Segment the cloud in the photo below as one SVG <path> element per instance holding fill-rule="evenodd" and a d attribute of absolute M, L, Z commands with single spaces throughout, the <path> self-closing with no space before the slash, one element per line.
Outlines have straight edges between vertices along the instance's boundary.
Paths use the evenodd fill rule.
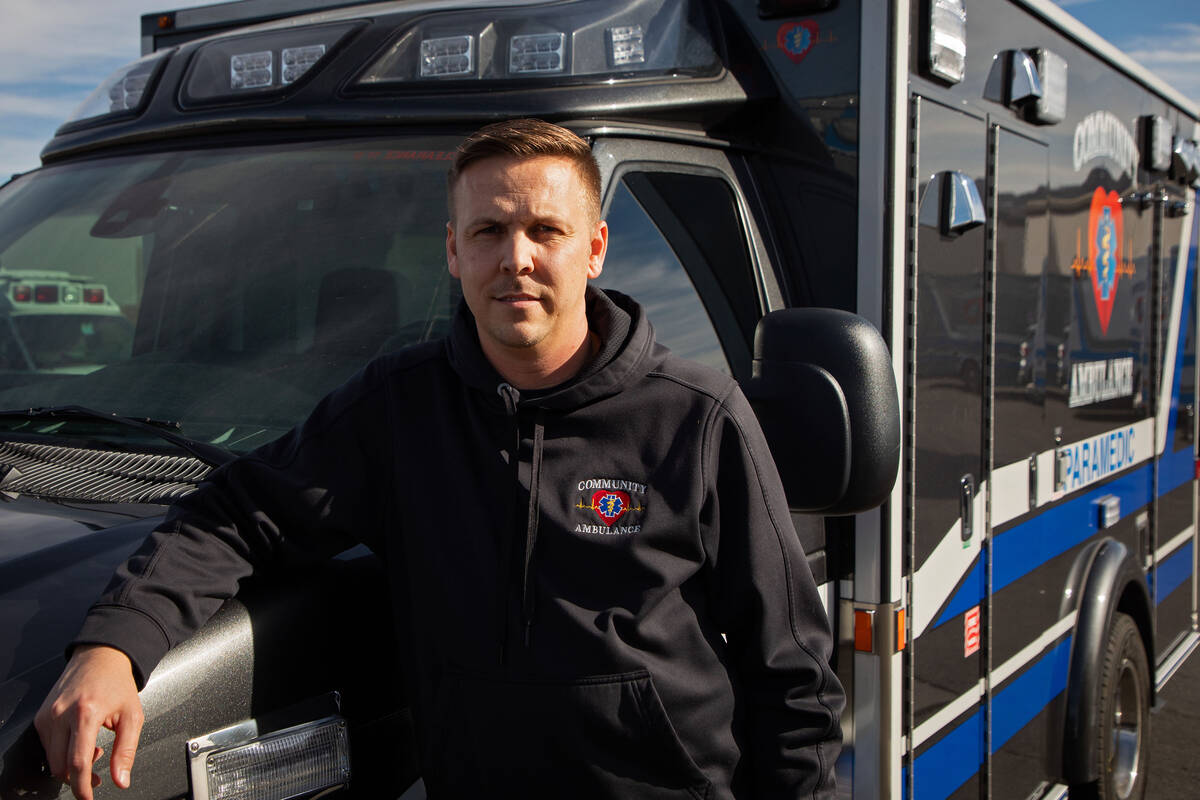
<path fill-rule="evenodd" d="M 39 153 L 55 127 L 51 126 L 49 132 L 43 135 L 32 134 L 24 136 L 0 136 L 0 184 L 4 184 L 12 174 L 28 171 L 40 165 Z"/>
<path fill-rule="evenodd" d="M 16 87 L 10 87 L 0 84 L 0 112 L 7 120 L 14 116 L 25 116 L 52 120 L 58 125 L 69 116 L 84 98 L 86 94 L 74 92 L 60 96 L 47 96 L 20 92 Z"/>
<path fill-rule="evenodd" d="M 140 15 L 147 4 L 142 0 L 109 0 L 97 5 L 48 4 L 41 0 L 4 0 L 4 29 L 0 37 L 0 74 L 9 83 L 46 80 L 95 87 L 116 66 L 136 58 L 139 54 Z"/>
<path fill-rule="evenodd" d="M 1115 43 L 1133 59 L 1156 74 L 1195 103 L 1200 106 L 1200 24 L 1177 22 L 1161 27 L 1160 32 L 1132 37 Z"/>
<path fill-rule="evenodd" d="M 100 2 L 47 2 L 43 0 L 1 0 L 3 23 L 0 27 L 0 183 L 10 174 L 38 166 L 38 154 L 55 130 L 93 90 L 117 68 L 140 57 L 140 15 L 160 11 L 165 7 L 179 8 L 201 4 L 204 0 L 178 0 L 164 3 L 159 0 L 104 0 Z"/>

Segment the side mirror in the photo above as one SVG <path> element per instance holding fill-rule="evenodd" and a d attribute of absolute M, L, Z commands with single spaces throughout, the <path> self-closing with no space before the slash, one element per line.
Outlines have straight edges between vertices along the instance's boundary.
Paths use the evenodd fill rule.
<path fill-rule="evenodd" d="M 754 345 L 753 375 L 745 391 L 762 425 L 780 473 L 791 508 L 830 515 L 848 515 L 877 507 L 888 497 L 895 482 L 899 464 L 901 432 L 898 395 L 889 352 L 881 336 L 870 323 L 858 315 L 832 308 L 783 309 L 766 315 L 757 326 Z"/>

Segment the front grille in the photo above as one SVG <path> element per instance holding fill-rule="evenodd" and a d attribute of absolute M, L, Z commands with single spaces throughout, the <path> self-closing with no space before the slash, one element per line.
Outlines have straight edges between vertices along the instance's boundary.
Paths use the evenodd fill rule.
<path fill-rule="evenodd" d="M 112 503 L 170 503 L 193 491 L 212 467 L 193 457 L 107 451 L 10 441 L 0 443 L 0 463 L 12 468 L 0 483 L 0 492 L 66 499 Z"/>

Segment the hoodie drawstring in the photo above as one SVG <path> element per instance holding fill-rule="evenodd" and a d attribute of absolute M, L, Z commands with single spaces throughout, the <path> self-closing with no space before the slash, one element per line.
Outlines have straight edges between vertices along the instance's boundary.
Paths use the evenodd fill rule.
<path fill-rule="evenodd" d="M 499 662 L 502 667 L 506 662 L 508 639 L 508 597 L 512 564 L 513 549 L 512 542 L 508 541 L 501 548 L 501 569 L 498 582 L 499 594 L 497 605 L 498 621 L 498 628 L 501 632 L 499 648 Z M 519 421 L 517 417 L 519 394 L 516 388 L 507 383 L 500 383 L 496 390 L 504 403 L 506 415 L 514 426 L 514 439 L 510 457 L 510 462 L 514 483 L 519 483 L 519 460 L 520 438 Z"/>
<path fill-rule="evenodd" d="M 544 410 L 538 409 L 535 418 L 533 432 L 533 450 L 530 470 L 524 543 L 521 568 L 521 613 L 524 646 L 528 649 L 536 602 L 532 584 L 531 568 L 533 556 L 536 546 L 540 513 L 539 496 L 540 470 L 543 453 L 544 429 Z M 521 440 L 520 423 L 518 413 L 520 392 L 508 383 L 502 383 L 496 388 L 505 405 L 506 414 L 515 424 L 515 439 L 512 459 L 515 476 L 519 476 L 519 457 Z M 506 585 L 511 569 L 512 547 L 507 547 L 504 552 L 502 570 L 502 586 Z M 500 605 L 506 621 L 507 596 Z M 507 642 L 507 622 L 501 628 L 506 632 L 502 640 Z M 502 641 L 501 650 L 501 663 L 504 663 L 504 645 Z"/>
<path fill-rule="evenodd" d="M 528 649 L 535 605 L 535 594 L 531 589 L 531 563 L 536 545 L 540 513 L 539 498 L 540 468 L 542 459 L 544 432 L 544 413 L 542 409 L 538 409 L 534 425 L 533 451 L 531 465 L 524 559 L 522 574 L 522 611 L 524 627 L 524 645 Z"/>

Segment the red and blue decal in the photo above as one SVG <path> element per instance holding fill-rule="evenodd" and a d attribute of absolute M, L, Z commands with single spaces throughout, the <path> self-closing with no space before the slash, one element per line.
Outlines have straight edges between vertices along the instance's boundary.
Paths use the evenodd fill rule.
<path fill-rule="evenodd" d="M 1089 216 L 1088 239 L 1089 262 L 1092 287 L 1102 333 L 1106 335 L 1110 320 L 1119 278 L 1125 270 L 1121 260 L 1124 237 L 1122 209 L 1119 195 L 1114 191 L 1108 191 L 1098 186 L 1093 194 Z"/>
<path fill-rule="evenodd" d="M 776 44 L 793 63 L 799 63 L 806 57 L 818 40 L 819 30 L 817 23 L 811 20 L 803 20 L 784 23 L 777 31 Z"/>
<path fill-rule="evenodd" d="M 630 509 L 630 497 L 625 491 L 599 490 L 592 495 L 591 504 L 597 515 L 606 525 L 611 525 Z"/>

